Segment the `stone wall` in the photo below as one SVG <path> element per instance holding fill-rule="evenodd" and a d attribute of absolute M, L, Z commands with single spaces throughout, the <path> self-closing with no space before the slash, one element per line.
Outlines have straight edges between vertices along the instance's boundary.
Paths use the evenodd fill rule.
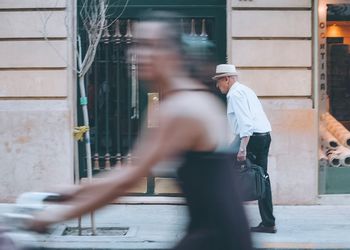
<path fill-rule="evenodd" d="M 75 1 L 57 0 L 1 0 L 0 5 L 0 87 L 0 156 L 1 160 L 0 171 L 0 201 L 13 201 L 18 194 L 26 191 L 41 190 L 47 189 L 55 185 L 73 183 L 73 140 L 72 135 L 75 92 L 73 49 L 72 35 L 75 21 L 74 6 Z"/>
<path fill-rule="evenodd" d="M 74 144 L 72 134 L 74 119 L 76 88 L 72 37 L 76 21 L 74 1 L 66 0 L 1 0 L 0 5 L 0 94 L 0 156 L 2 160 L 0 183 L 0 201 L 12 201 L 20 192 L 46 189 L 54 185 L 73 182 Z M 312 204 L 317 202 L 317 121 L 312 96 L 312 0 L 227 0 L 228 11 L 227 13 L 228 61 L 235 64 L 240 72 L 240 81 L 254 89 L 261 99 L 273 127 L 269 167 L 272 181 L 273 197 L 276 204 Z M 177 189 L 159 177 L 160 189 Z"/>
<path fill-rule="evenodd" d="M 240 72 L 239 81 L 249 86 L 257 93 L 261 100 L 272 125 L 272 142 L 269 160 L 269 170 L 272 182 L 273 199 L 276 204 L 312 204 L 317 202 L 317 137 L 317 126 L 316 111 L 313 107 L 312 92 L 313 87 L 312 76 L 312 0 L 246 0 L 229 0 L 228 5 L 228 56 L 229 62 L 235 64 Z"/>

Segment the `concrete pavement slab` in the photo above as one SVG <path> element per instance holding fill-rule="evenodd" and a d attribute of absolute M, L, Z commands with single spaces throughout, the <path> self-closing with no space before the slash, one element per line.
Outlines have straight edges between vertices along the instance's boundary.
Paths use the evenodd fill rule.
<path fill-rule="evenodd" d="M 170 249 L 184 235 L 188 219 L 186 205 L 131 205 L 119 204 L 117 205 L 110 205 L 96 212 L 95 217 L 97 227 L 126 227 L 130 230 L 125 235 L 113 236 L 63 236 L 62 233 L 65 227 L 76 227 L 78 222 L 74 220 L 56 226 L 54 231 L 49 236 L 37 236 L 37 244 L 44 249 L 108 249 L 121 250 L 144 249 Z M 350 206 L 338 206 L 317 205 L 313 206 L 274 206 L 278 232 L 274 234 L 262 234 L 256 233 L 252 234 L 254 244 L 257 249 L 350 249 Z M 250 225 L 254 226 L 260 222 L 257 205 L 250 204 L 245 206 Z M 82 221 L 83 228 L 90 226 L 89 216 L 85 216 Z M 0 205 L 0 212 L 4 211 L 9 205 Z"/>

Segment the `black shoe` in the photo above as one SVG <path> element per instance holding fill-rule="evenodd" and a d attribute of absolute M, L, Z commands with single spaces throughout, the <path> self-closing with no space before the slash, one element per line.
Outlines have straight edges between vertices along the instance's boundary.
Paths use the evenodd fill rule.
<path fill-rule="evenodd" d="M 255 227 L 251 227 L 250 230 L 251 232 L 268 233 L 276 233 L 277 231 L 276 227 L 274 226 L 264 226 L 261 222 L 259 225 Z"/>

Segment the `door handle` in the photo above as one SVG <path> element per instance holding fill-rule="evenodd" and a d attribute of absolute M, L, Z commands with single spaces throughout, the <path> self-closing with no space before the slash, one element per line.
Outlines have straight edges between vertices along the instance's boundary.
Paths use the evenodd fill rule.
<path fill-rule="evenodd" d="M 153 93 L 148 93 L 147 95 L 148 99 L 147 106 L 147 127 L 150 128 L 154 128 L 159 127 L 159 116 L 158 118 L 159 112 L 159 93 L 155 92 Z"/>

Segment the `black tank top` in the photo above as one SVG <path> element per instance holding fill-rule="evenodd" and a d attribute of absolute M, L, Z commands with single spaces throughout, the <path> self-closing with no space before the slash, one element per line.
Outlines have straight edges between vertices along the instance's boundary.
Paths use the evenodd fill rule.
<path fill-rule="evenodd" d="M 233 166 L 233 154 L 214 152 L 189 152 L 185 154 L 184 162 L 178 171 L 178 177 L 180 185 L 187 200 L 190 217 L 190 221 L 188 233 L 175 249 L 192 249 L 231 250 L 235 249 L 244 250 L 251 250 L 252 246 L 250 236 L 247 220 L 235 186 Z"/>

